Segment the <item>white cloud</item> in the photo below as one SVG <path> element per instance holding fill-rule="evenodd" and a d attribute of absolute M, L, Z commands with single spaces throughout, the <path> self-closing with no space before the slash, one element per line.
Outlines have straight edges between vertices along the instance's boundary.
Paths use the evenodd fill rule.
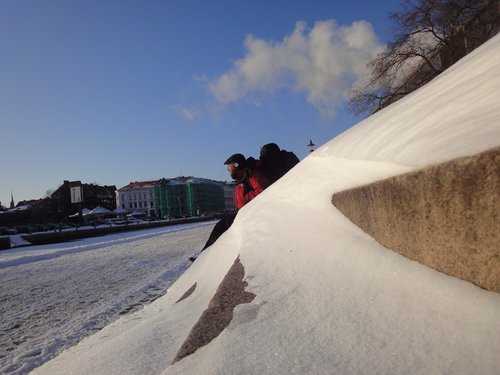
<path fill-rule="evenodd" d="M 210 83 L 210 90 L 218 101 L 225 104 L 245 98 L 249 94 L 261 92 L 271 93 L 280 89 L 290 89 L 306 93 L 308 101 L 326 117 L 334 117 L 337 108 L 347 97 L 354 83 L 358 83 L 367 78 L 366 64 L 382 49 L 370 24 L 365 21 L 358 21 L 349 26 L 338 26 L 334 20 L 318 21 L 312 29 L 307 29 L 305 23 L 297 22 L 294 31 L 280 42 L 274 43 L 263 40 L 250 35 L 245 38 L 246 56 L 233 64 L 232 68 Z"/>
<path fill-rule="evenodd" d="M 180 116 L 185 119 L 191 121 L 195 119 L 198 115 L 198 112 L 195 110 L 187 108 L 181 108 L 179 111 Z"/>

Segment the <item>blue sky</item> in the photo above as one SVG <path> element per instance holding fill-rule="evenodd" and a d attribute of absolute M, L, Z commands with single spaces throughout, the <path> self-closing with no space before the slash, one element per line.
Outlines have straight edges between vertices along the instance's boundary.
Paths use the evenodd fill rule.
<path fill-rule="evenodd" d="M 361 120 L 345 111 L 345 97 L 351 86 L 365 77 L 365 63 L 392 36 L 388 13 L 399 8 L 400 0 L 360 1 L 303 0 L 140 1 L 0 0 L 0 201 L 7 206 L 13 191 L 15 201 L 45 197 L 46 190 L 58 188 L 65 179 L 121 187 L 132 181 L 184 175 L 229 180 L 223 161 L 231 154 L 240 152 L 248 156 L 257 156 L 261 145 L 272 141 L 304 158 L 307 154 L 307 144 L 311 138 L 317 145 L 323 144 Z"/>

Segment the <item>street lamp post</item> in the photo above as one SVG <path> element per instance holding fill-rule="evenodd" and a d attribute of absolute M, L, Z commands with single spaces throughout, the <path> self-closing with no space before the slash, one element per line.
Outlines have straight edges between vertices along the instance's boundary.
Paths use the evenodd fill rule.
<path fill-rule="evenodd" d="M 314 150 L 315 145 L 312 141 L 311 139 L 309 143 L 307 146 L 309 149 L 309 153 L 313 152 Z"/>

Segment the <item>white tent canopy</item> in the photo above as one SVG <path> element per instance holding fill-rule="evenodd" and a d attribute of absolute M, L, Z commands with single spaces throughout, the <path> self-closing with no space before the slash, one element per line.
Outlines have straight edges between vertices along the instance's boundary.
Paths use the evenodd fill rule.
<path fill-rule="evenodd" d="M 89 216 L 98 215 L 102 215 L 110 214 L 114 213 L 110 210 L 106 208 L 99 206 L 96 207 L 88 213 Z"/>
<path fill-rule="evenodd" d="M 123 208 L 115 208 L 117 209 L 113 210 L 113 213 L 118 214 L 126 214 L 127 212 L 127 210 Z"/>
<path fill-rule="evenodd" d="M 87 216 L 91 211 L 91 210 L 87 208 L 83 208 L 81 212 L 82 214 L 82 216 Z M 76 212 L 76 213 L 69 216 L 70 217 L 78 217 L 80 213 L 78 212 Z"/>

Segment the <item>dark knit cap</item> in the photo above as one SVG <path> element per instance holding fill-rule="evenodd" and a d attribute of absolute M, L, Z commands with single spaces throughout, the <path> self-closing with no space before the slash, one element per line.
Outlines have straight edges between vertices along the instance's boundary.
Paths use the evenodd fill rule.
<path fill-rule="evenodd" d="M 224 163 L 225 165 L 230 164 L 234 164 L 236 168 L 240 168 L 245 166 L 246 162 L 246 157 L 245 159 L 244 155 L 237 153 L 239 154 L 234 154 L 229 157 Z"/>
<path fill-rule="evenodd" d="M 262 147 L 260 151 L 260 160 L 272 157 L 278 155 L 281 151 L 279 147 L 276 143 L 270 143 L 263 146 Z"/>

